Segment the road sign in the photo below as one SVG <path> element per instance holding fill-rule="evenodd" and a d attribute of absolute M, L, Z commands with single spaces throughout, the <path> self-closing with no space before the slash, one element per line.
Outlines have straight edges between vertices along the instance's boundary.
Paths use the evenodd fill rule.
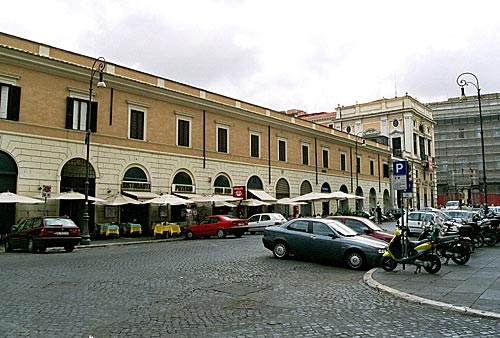
<path fill-rule="evenodd" d="M 393 188 L 395 190 L 406 190 L 408 187 L 408 181 L 407 177 L 408 167 L 408 162 L 406 161 L 396 161 L 394 162 L 393 163 L 393 174 L 392 178 Z"/>

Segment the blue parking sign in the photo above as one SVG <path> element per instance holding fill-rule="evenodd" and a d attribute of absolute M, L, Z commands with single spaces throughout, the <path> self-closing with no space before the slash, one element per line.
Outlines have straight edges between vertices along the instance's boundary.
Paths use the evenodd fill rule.
<path fill-rule="evenodd" d="M 406 161 L 396 161 L 394 162 L 393 163 L 393 175 L 398 176 L 407 175 L 408 162 Z"/>

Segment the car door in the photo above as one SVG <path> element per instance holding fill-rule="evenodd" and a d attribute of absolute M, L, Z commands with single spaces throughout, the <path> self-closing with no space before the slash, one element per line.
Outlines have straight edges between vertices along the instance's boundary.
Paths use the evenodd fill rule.
<path fill-rule="evenodd" d="M 309 230 L 310 221 L 302 219 L 298 219 L 293 221 L 287 225 L 286 232 L 284 236 L 287 243 L 292 253 L 299 256 L 309 256 L 309 238 L 310 234 L 308 228 Z"/>
<path fill-rule="evenodd" d="M 19 224 L 17 226 L 16 230 L 11 232 L 9 236 L 9 241 L 12 248 L 21 248 L 22 246 L 22 239 L 21 241 L 22 236 L 22 232 L 25 227 L 26 223 L 30 220 L 29 219 L 25 219 Z"/>
<path fill-rule="evenodd" d="M 336 260 L 336 261 L 341 260 L 341 238 L 337 236 L 333 230 L 326 224 L 322 222 L 314 221 L 312 223 L 312 232 L 309 237 L 309 251 L 314 258 L 319 258 L 323 259 Z"/>

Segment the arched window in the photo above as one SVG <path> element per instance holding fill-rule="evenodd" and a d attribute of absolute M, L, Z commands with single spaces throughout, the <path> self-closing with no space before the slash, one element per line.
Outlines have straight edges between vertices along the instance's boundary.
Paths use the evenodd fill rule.
<path fill-rule="evenodd" d="M 228 195 L 232 195 L 232 190 L 229 179 L 224 175 L 220 175 L 215 179 L 214 184 L 214 192 L 215 194 Z"/>
<path fill-rule="evenodd" d="M 276 197 L 277 199 L 286 198 L 290 197 L 290 189 L 289 184 L 286 179 L 282 178 L 280 179 L 279 179 L 276 185 Z"/>
<path fill-rule="evenodd" d="M 247 188 L 250 189 L 254 189 L 263 190 L 263 184 L 261 180 L 258 176 L 251 176 L 247 184 Z"/>
<path fill-rule="evenodd" d="M 133 167 L 129 169 L 125 173 L 124 177 L 124 181 L 139 182 L 147 182 L 148 180 L 146 175 L 144 171 L 141 169 L 137 167 Z"/>

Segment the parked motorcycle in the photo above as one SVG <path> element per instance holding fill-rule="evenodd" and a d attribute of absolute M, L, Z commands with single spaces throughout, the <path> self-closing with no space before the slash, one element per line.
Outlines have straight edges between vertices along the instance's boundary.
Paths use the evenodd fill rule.
<path fill-rule="evenodd" d="M 395 232 L 395 235 L 389 243 L 385 252 L 381 260 L 381 267 L 386 271 L 391 271 L 395 269 L 398 264 L 411 264 L 417 266 L 415 273 L 420 272 L 422 266 L 429 273 L 433 274 L 438 272 L 441 268 L 441 260 L 434 252 L 434 241 L 427 239 L 421 241 L 415 242 L 409 240 L 407 235 L 398 227 Z"/>
<path fill-rule="evenodd" d="M 463 245 L 461 240 L 460 235 L 451 235 L 446 236 L 445 233 L 440 233 L 440 227 L 434 227 L 433 225 L 429 225 L 424 227 L 424 231 L 419 235 L 419 240 L 430 239 L 435 243 L 434 248 L 438 256 L 445 259 L 445 264 L 447 264 L 450 258 L 458 265 L 464 265 L 469 261 L 470 257 L 470 253 L 468 249 Z"/>

